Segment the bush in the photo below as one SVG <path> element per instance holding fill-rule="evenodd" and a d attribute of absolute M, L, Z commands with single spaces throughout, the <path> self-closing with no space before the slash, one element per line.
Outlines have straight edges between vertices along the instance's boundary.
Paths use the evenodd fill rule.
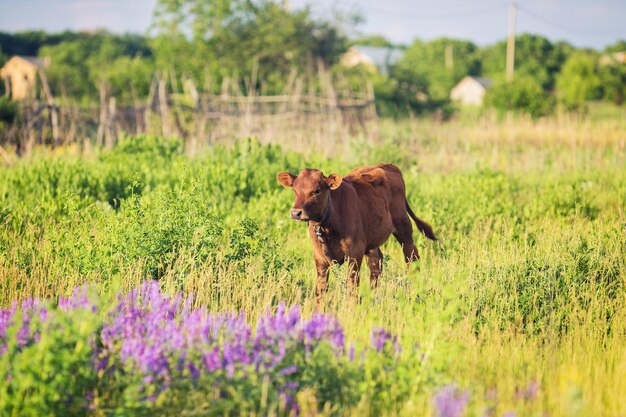
<path fill-rule="evenodd" d="M 531 77 L 517 77 L 512 81 L 502 81 L 498 82 L 490 89 L 487 92 L 484 99 L 484 105 L 495 108 L 501 114 L 509 111 L 529 114 L 532 118 L 537 118 L 553 112 L 554 100 L 548 93 L 544 91 L 539 83 Z"/>
<path fill-rule="evenodd" d="M 0 415 L 39 416 L 45 415 L 56 416 L 66 415 L 75 416 L 86 416 L 97 385 L 98 376 L 92 366 L 96 348 L 96 334 L 100 321 L 94 307 L 87 300 L 85 291 L 77 290 L 71 299 L 60 299 L 58 310 L 54 309 L 49 303 L 31 299 L 21 303 L 19 310 L 16 304 L 11 310 L 0 310 Z"/>
<path fill-rule="evenodd" d="M 192 298 L 164 295 L 156 282 L 148 282 L 127 294 L 120 294 L 110 310 L 101 312 L 87 297 L 85 289 L 77 289 L 71 298 L 60 300 L 58 306 L 33 300 L 0 312 L 0 407 L 3 415 L 37 416 L 42 415 L 78 416 L 108 414 L 115 409 L 114 415 L 179 415 L 183 413 L 212 416 L 231 415 L 293 415 L 304 409 L 315 413 L 329 405 L 343 408 L 361 405 L 378 413 L 402 405 L 415 390 L 425 388 L 414 384 L 414 377 L 424 374 L 425 369 L 417 350 L 402 356 L 397 339 L 382 328 L 374 328 L 370 344 L 357 353 L 353 345 L 347 350 L 343 328 L 335 317 L 315 312 L 309 320 L 302 317 L 298 305 L 288 308 L 281 302 L 273 313 L 268 311 L 258 319 L 254 327 L 246 323 L 242 313 L 208 313 L 204 308 L 192 309 Z"/>
<path fill-rule="evenodd" d="M 586 101 L 599 98 L 600 92 L 600 80 L 596 72 L 596 67 L 597 57 L 583 52 L 577 52 L 570 56 L 566 62 L 557 78 L 556 84 L 558 101 L 568 110 L 573 111 L 580 111 L 585 110 Z"/>
<path fill-rule="evenodd" d="M 620 271 L 625 265 L 621 255 L 626 247 L 626 241 L 618 227 L 608 232 L 590 232 L 588 238 L 576 230 L 554 242 L 548 252 L 535 253 L 533 257 L 509 264 L 484 269 L 478 274 L 491 284 L 476 298 L 476 327 L 478 331 L 485 322 L 497 322 L 503 329 L 514 323 L 519 332 L 562 334 L 579 325 L 590 311 L 610 326 L 619 313 L 614 309 L 615 302 L 623 297 L 625 286 L 620 276 Z M 596 242 L 607 235 L 612 239 L 615 250 L 611 250 Z M 538 237 L 534 234 L 528 237 L 528 250 L 534 250 Z M 497 304 L 492 300 L 501 300 Z"/>
<path fill-rule="evenodd" d="M 4 128 L 4 125 L 9 125 L 14 122 L 17 117 L 19 113 L 19 109 L 17 103 L 10 100 L 7 96 L 2 96 L 0 99 L 0 130 Z"/>

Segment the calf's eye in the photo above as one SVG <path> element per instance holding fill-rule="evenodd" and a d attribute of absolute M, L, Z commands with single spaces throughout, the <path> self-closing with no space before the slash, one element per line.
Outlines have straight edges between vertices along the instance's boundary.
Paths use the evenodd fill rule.
<path fill-rule="evenodd" d="M 319 188 L 315 190 L 314 190 L 312 194 L 315 195 L 319 195 L 321 193 L 321 189 Z"/>

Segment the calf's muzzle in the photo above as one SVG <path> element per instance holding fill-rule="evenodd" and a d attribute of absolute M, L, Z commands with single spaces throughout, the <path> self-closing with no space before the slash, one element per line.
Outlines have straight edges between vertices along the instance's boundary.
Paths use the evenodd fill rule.
<path fill-rule="evenodd" d="M 303 210 L 301 209 L 291 209 L 290 213 L 293 220 L 302 220 L 302 216 Z"/>

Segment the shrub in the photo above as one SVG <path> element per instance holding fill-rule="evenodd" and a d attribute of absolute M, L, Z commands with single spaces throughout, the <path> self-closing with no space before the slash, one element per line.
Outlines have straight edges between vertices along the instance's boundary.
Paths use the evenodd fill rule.
<path fill-rule="evenodd" d="M 246 323 L 243 313 L 208 313 L 205 308 L 192 309 L 192 298 L 164 295 L 156 282 L 147 282 L 127 294 L 120 294 L 110 310 L 98 313 L 97 304 L 87 298 L 85 288 L 77 289 L 71 298 L 60 300 L 57 309 L 36 299 L 0 312 L 0 408 L 6 415 L 86 415 L 114 411 L 114 415 L 179 415 L 184 412 L 211 416 L 254 414 L 294 415 L 303 407 L 316 412 L 326 406 L 347 407 L 365 404 L 367 408 L 381 412 L 402 404 L 416 388 L 412 379 L 424 371 L 419 354 L 412 352 L 401 358 L 399 344 L 394 336 L 380 328 L 374 329 L 370 346 L 364 347 L 357 356 L 353 345 L 346 351 L 343 328 L 335 317 L 315 312 L 310 319 L 303 318 L 297 305 L 288 308 L 282 303 L 259 318 L 254 327 Z"/>
<path fill-rule="evenodd" d="M 26 416 L 57 415 L 85 416 L 91 405 L 91 400 L 95 394 L 98 377 L 92 366 L 96 348 L 96 334 L 100 321 L 93 305 L 87 300 L 85 291 L 78 289 L 70 299 L 60 299 L 58 310 L 53 308 L 49 303 L 31 299 L 22 302 L 19 309 L 16 303 L 10 310 L 0 310 L 0 414 Z"/>
<path fill-rule="evenodd" d="M 0 128 L 3 128 L 3 125 L 8 125 L 14 122 L 19 113 L 19 109 L 17 103 L 11 100 L 7 96 L 2 96 L 0 99 Z"/>
<path fill-rule="evenodd" d="M 517 77 L 510 81 L 504 81 L 496 82 L 494 86 L 487 91 L 484 100 L 484 105 L 495 108 L 500 114 L 508 111 L 526 113 L 535 118 L 543 116 L 552 112 L 554 99 L 545 91 L 537 81 L 530 77 Z"/>
<path fill-rule="evenodd" d="M 598 98 L 600 93 L 600 80 L 596 71 L 596 67 L 597 57 L 593 55 L 582 52 L 578 52 L 571 55 L 565 63 L 561 71 L 556 80 L 557 94 L 559 101 L 567 110 L 576 111 L 580 111 L 585 110 L 586 101 Z"/>

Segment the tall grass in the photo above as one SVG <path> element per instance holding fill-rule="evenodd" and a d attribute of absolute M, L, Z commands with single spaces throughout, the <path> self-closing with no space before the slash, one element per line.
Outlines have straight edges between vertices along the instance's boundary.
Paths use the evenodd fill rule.
<path fill-rule="evenodd" d="M 209 149 L 194 157 L 185 157 L 180 142 L 149 137 L 129 138 L 113 151 L 89 155 L 41 155 L 0 170 L 0 250 L 0 306 L 33 295 L 52 298 L 68 294 L 80 283 L 91 282 L 104 297 L 132 289 L 147 279 L 158 279 L 164 291 L 195 293 L 194 304 L 215 310 L 242 310 L 251 322 L 280 301 L 302 305 L 305 317 L 313 313 L 315 272 L 304 227 L 287 219 L 293 196 L 275 183 L 275 172 L 311 167 L 344 174 L 354 165 L 386 161 L 402 166 L 412 209 L 431 224 L 442 240 L 435 245 L 416 235 L 421 260 L 407 268 L 397 241 L 384 244 L 384 273 L 375 293 L 367 285 L 367 267 L 363 269 L 360 304 L 347 297 L 345 267 L 333 269 L 325 309 L 339 317 L 348 338 L 366 344 L 371 327 L 381 325 L 399 335 L 404 346 L 419 345 L 430 380 L 426 385 L 415 375 L 415 390 L 399 408 L 386 410 L 389 415 L 432 415 L 432 393 L 427 387 L 454 383 L 471 392 L 469 415 L 502 415 L 513 410 L 520 416 L 618 416 L 626 413 L 626 168 L 623 120 L 600 122 L 555 119 L 538 123 L 522 120 L 482 123 L 460 120 L 447 125 L 417 120 L 400 124 L 382 123 L 378 142 L 356 138 L 334 147 L 334 155 L 299 153 L 249 140 Z M 367 403 L 347 409 L 329 407 L 329 414 L 368 415 Z"/>

